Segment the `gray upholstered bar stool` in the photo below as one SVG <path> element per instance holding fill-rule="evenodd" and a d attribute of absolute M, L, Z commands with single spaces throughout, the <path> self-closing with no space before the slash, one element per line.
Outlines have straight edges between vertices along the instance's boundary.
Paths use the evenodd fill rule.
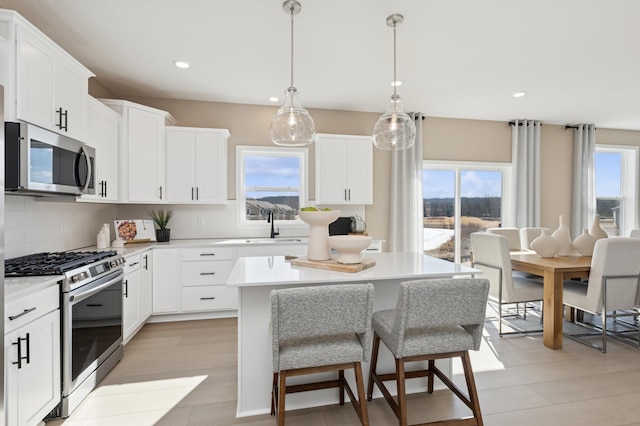
<path fill-rule="evenodd" d="M 435 375 L 446 385 L 471 409 L 473 417 L 434 422 L 441 425 L 461 422 L 466 425 L 483 425 L 480 407 L 468 351 L 479 349 L 482 333 L 490 282 L 485 279 L 439 279 L 402 282 L 400 286 L 396 309 L 376 312 L 373 317 L 374 341 L 367 393 L 367 399 L 371 401 L 374 383 L 378 386 L 397 417 L 401 426 L 407 426 L 405 379 L 427 377 L 427 392 L 433 393 Z M 467 386 L 468 398 L 435 364 L 435 359 L 461 357 Z M 381 374 L 376 371 L 379 348 L 381 339 L 395 357 L 396 371 L 390 374 Z M 427 369 L 405 371 L 405 362 L 428 361 Z M 397 403 L 383 382 L 395 379 L 397 387 Z"/>
<path fill-rule="evenodd" d="M 344 392 L 347 392 L 363 426 L 369 424 L 361 365 L 361 361 L 369 361 L 372 332 L 371 326 L 374 289 L 373 284 L 346 284 L 341 285 L 306 287 L 275 290 L 271 291 L 271 313 L 273 380 L 271 414 L 275 415 L 277 406 L 278 425 L 285 425 L 285 395 L 290 393 L 338 387 L 340 405 L 344 405 Z M 338 379 L 294 385 L 286 385 L 287 377 L 325 372 L 338 371 Z M 343 374 L 346 369 L 354 369 L 358 396 L 357 400 Z"/>

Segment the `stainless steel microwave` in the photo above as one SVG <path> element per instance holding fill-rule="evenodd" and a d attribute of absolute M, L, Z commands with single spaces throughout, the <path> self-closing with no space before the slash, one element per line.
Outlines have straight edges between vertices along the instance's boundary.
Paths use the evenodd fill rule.
<path fill-rule="evenodd" d="M 95 194 L 94 178 L 95 164 L 95 149 L 79 141 L 24 122 L 5 122 L 5 193 L 21 193 L 37 195 L 60 194 L 80 195 L 85 194 Z"/>

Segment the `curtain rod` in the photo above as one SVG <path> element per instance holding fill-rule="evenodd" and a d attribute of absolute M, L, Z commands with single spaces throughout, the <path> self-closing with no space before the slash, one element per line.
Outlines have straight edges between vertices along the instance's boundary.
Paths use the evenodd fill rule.
<path fill-rule="evenodd" d="M 508 124 L 510 126 L 514 126 L 516 124 L 515 121 L 509 121 Z M 522 126 L 524 124 L 523 121 L 520 121 L 518 124 L 518 126 Z M 542 126 L 542 123 L 540 123 L 540 126 Z M 527 126 L 529 125 L 527 121 Z"/>
<path fill-rule="evenodd" d="M 578 125 L 565 125 L 565 130 L 570 129 L 578 129 Z M 594 130 L 595 130 L 598 128 L 594 126 Z"/>

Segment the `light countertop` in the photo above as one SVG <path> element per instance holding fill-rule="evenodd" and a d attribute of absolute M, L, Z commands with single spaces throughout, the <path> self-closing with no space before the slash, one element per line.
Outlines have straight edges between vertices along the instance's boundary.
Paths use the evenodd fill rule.
<path fill-rule="evenodd" d="M 369 253 L 364 256 L 368 259 L 375 260 L 376 265 L 363 271 L 352 273 L 298 266 L 293 266 L 282 256 L 270 256 L 239 258 L 226 282 L 227 286 L 238 287 L 246 287 L 284 285 L 304 283 L 306 284 L 334 282 L 374 281 L 392 279 L 419 279 L 426 276 L 430 278 L 447 277 L 480 273 L 479 270 L 417 253 Z"/>

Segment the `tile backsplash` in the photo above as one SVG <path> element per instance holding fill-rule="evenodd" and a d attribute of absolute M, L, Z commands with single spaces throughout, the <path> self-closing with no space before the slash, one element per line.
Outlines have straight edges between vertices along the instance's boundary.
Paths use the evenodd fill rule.
<path fill-rule="evenodd" d="M 170 208 L 175 213 L 169 225 L 172 239 L 269 237 L 270 225 L 264 221 L 260 221 L 250 225 L 239 226 L 236 200 L 229 200 L 225 205 L 167 205 L 113 204 L 49 201 L 45 198 L 29 196 L 5 195 L 5 259 L 45 251 L 64 251 L 96 245 L 96 235 L 103 223 L 109 223 L 111 231 L 110 242 L 114 239 L 114 219 L 150 219 L 149 209 Z M 308 226 L 304 224 L 295 226 L 279 226 L 280 236 L 308 236 Z M 329 206 L 335 209 L 340 209 L 342 217 L 358 214 L 364 218 L 364 206 Z"/>

